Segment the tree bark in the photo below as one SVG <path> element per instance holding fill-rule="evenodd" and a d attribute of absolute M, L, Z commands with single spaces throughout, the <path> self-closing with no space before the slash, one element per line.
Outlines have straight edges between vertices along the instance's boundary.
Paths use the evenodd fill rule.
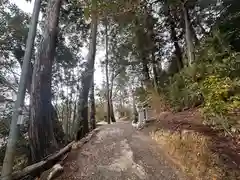
<path fill-rule="evenodd" d="M 158 91 L 158 73 L 156 65 L 156 62 L 155 57 L 153 52 L 152 54 L 152 58 L 151 56 L 152 60 L 152 64 L 153 74 L 153 78 L 154 84 L 153 82 L 155 90 L 157 93 Z"/>
<path fill-rule="evenodd" d="M 30 97 L 30 122 L 29 135 L 31 151 L 32 158 L 32 162 L 37 162 L 39 161 L 48 155 L 56 151 L 58 147 L 53 131 L 53 124 L 51 118 L 51 89 L 52 69 L 52 65 L 54 60 L 58 30 L 59 13 L 60 13 L 61 0 L 49 0 L 47 8 L 47 16 L 45 21 L 44 32 L 42 40 L 39 48 L 39 52 L 34 65 L 31 96 Z"/>
<path fill-rule="evenodd" d="M 92 130 L 96 128 L 96 121 L 95 116 L 96 112 L 95 103 L 94 88 L 94 74 L 93 76 L 92 83 L 89 97 L 90 101 L 90 108 L 91 106 L 90 111 L 91 109 L 90 114 L 90 122 L 91 128 Z"/>
<path fill-rule="evenodd" d="M 74 104 L 73 115 L 72 125 L 71 130 L 71 137 L 74 138 L 75 128 L 76 117 L 78 116 L 76 116 L 77 112 L 77 98 Z"/>
<path fill-rule="evenodd" d="M 138 119 L 138 112 L 137 111 L 135 99 L 134 92 L 135 91 L 131 90 L 132 92 L 133 108 L 133 122 L 136 123 L 137 123 Z"/>
<path fill-rule="evenodd" d="M 24 56 L 23 65 L 21 74 L 19 87 L 17 96 L 17 100 L 16 100 L 13 114 L 11 123 L 9 136 L 6 150 L 2 168 L 1 179 L 4 180 L 11 180 L 12 178 L 12 171 L 15 153 L 16 145 L 18 137 L 18 129 L 17 125 L 18 117 L 21 112 L 24 105 L 24 102 L 27 84 L 28 72 L 30 62 L 32 54 L 32 49 L 33 49 L 37 26 L 40 9 L 41 1 L 39 0 L 35 0 L 34 7 L 31 20 L 31 24 L 29 29 L 27 41 L 26 46 L 26 50 Z"/>
<path fill-rule="evenodd" d="M 111 79 L 111 83 L 109 95 L 110 105 L 110 114 L 111 120 L 112 122 L 116 122 L 115 114 L 114 113 L 113 102 L 112 98 L 113 88 L 114 75 L 112 75 Z"/>
<path fill-rule="evenodd" d="M 73 113 L 72 115 L 73 111 L 73 105 L 72 107 L 73 101 L 72 92 L 70 92 L 70 96 L 69 107 L 69 114 L 68 129 L 68 137 L 71 137 L 71 131 L 70 127 L 71 125 L 72 119 Z"/>
<path fill-rule="evenodd" d="M 54 131 L 54 135 L 58 143 L 63 143 L 63 141 L 65 137 L 64 131 L 63 130 L 62 123 L 59 121 L 56 108 L 54 107 L 52 103 L 51 102 L 51 106 L 50 108 L 52 112 L 50 113 L 52 114 L 51 118 L 53 122 Z M 26 88 L 29 94 L 31 94 L 32 75 L 33 73 L 33 66 L 31 62 L 29 65 L 29 67 L 27 81 L 27 83 Z M 21 67 L 23 66 L 23 61 L 20 60 L 22 59 L 17 59 Z"/>
<path fill-rule="evenodd" d="M 155 57 L 156 47 L 156 36 L 154 32 L 154 28 L 155 22 L 153 17 L 149 12 L 145 10 L 146 11 L 145 14 L 146 18 L 145 19 L 145 23 L 144 23 L 147 30 L 146 37 L 147 45 L 145 45 L 146 47 L 144 48 L 145 50 L 146 51 L 142 53 L 146 56 L 143 57 L 149 57 L 149 64 L 150 62 L 152 67 L 153 73 L 153 83 L 154 87 L 156 90 L 157 92 L 158 86 L 158 79 L 156 63 Z M 150 80 L 149 75 L 148 76 L 146 72 L 143 73 L 146 73 L 145 78 Z M 147 70 L 147 65 L 143 65 L 146 66 L 143 68 Z M 151 58 L 150 56 L 151 54 Z M 144 61 L 143 63 L 145 63 Z M 147 61 L 146 63 L 148 63 Z M 152 12 L 152 9 L 151 10 Z"/>
<path fill-rule="evenodd" d="M 146 57 L 145 56 L 144 54 L 142 57 L 142 68 L 143 66 L 142 70 L 144 79 L 145 86 L 146 85 L 148 88 L 150 84 L 150 78 L 149 74 L 148 61 Z"/>
<path fill-rule="evenodd" d="M 69 101 L 67 96 L 66 98 L 68 99 L 66 99 L 62 113 L 63 119 L 63 124 L 64 128 L 63 128 L 66 135 L 66 138 L 65 140 L 67 143 L 68 139 L 67 141 L 68 137 L 67 139 L 68 133 L 68 125 L 69 115 L 68 117 L 69 110 L 68 105 Z"/>
<path fill-rule="evenodd" d="M 69 104 L 68 89 L 68 84 L 66 90 L 67 91 L 66 104 L 65 102 L 66 108 L 65 115 L 64 126 L 66 137 L 66 141 L 68 141 L 68 130 L 69 116 Z"/>
<path fill-rule="evenodd" d="M 185 27 L 185 33 L 187 49 L 188 59 L 189 66 L 190 65 L 195 61 L 194 48 L 193 39 L 191 29 L 190 25 L 191 26 L 188 10 L 185 3 L 182 6 L 184 15 Z"/>
<path fill-rule="evenodd" d="M 149 38 L 147 34 L 144 29 L 148 27 L 142 27 L 141 23 L 140 25 L 140 21 L 137 17 L 134 22 L 134 25 L 137 27 L 135 31 L 136 41 L 136 46 L 137 50 L 139 53 L 139 57 L 141 61 L 142 70 L 143 80 L 144 84 L 148 87 L 151 85 L 150 82 L 149 70 L 148 65 L 148 59 L 147 59 L 149 51 L 147 51 L 153 47 L 149 48 L 148 45 L 149 47 L 149 43 L 145 44 L 146 40 L 148 43 L 148 38 Z M 146 25 L 146 20 L 143 21 L 144 25 Z"/>
<path fill-rule="evenodd" d="M 109 125 L 110 123 L 110 103 L 109 88 L 109 79 L 108 64 L 108 28 L 107 19 L 106 17 L 105 31 L 106 47 L 106 53 L 105 68 L 106 78 L 106 82 L 107 86 L 106 84 L 107 102 L 107 121 Z"/>
<path fill-rule="evenodd" d="M 82 78 L 82 89 L 81 89 L 79 101 L 78 106 L 78 116 L 77 121 L 78 125 L 77 126 L 78 128 L 76 136 L 76 140 L 78 140 L 82 137 L 89 132 L 88 119 L 88 98 L 90 86 L 91 85 L 94 68 L 96 50 L 96 46 L 97 26 L 97 14 L 96 9 L 97 4 L 96 0 L 92 0 L 92 8 L 93 6 L 92 13 L 91 33 L 91 37 L 89 51 L 88 57 L 87 66 Z"/>
<path fill-rule="evenodd" d="M 178 43 L 178 40 L 176 31 L 175 27 L 176 27 L 175 23 L 172 17 L 170 7 L 168 7 L 167 15 L 167 19 L 168 23 L 170 26 L 170 31 L 171 39 L 174 44 L 175 51 L 174 52 L 176 57 L 178 70 L 179 71 L 183 68 L 184 64 L 183 66 L 182 53 L 182 52 L 180 47 Z"/>
<path fill-rule="evenodd" d="M 110 100 L 110 117 L 112 122 L 116 122 L 116 118 L 115 117 L 113 103 L 111 99 Z"/>

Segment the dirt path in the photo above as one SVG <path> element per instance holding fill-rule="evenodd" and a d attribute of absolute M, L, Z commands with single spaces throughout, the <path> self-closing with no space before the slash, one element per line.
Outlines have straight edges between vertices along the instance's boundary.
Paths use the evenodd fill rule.
<path fill-rule="evenodd" d="M 159 147 L 151 138 L 136 130 L 131 127 L 130 123 L 121 122 L 116 124 L 102 126 L 96 136 L 91 139 L 88 143 L 84 145 L 82 149 L 71 152 L 67 161 L 64 166 L 65 171 L 61 176 L 56 179 L 61 180 L 72 179 L 91 180 L 176 180 L 180 179 L 178 174 L 181 174 L 174 167 L 170 161 L 166 158 L 158 147 Z"/>

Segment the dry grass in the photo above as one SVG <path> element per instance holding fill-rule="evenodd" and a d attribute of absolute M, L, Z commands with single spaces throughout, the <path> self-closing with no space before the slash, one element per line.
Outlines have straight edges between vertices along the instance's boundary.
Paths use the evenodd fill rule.
<path fill-rule="evenodd" d="M 219 158 L 216 154 L 213 154 L 209 148 L 209 144 L 211 143 L 211 139 L 200 134 L 192 131 L 186 131 L 181 133 L 177 132 L 171 133 L 169 131 L 160 130 L 154 133 L 151 133 L 152 138 L 156 140 L 168 154 L 171 159 L 180 167 L 181 167 L 183 172 L 191 179 L 198 180 L 221 180 L 225 179 L 234 180 L 238 177 L 233 173 L 228 173 L 229 169 L 225 169 L 224 166 L 220 163 Z"/>

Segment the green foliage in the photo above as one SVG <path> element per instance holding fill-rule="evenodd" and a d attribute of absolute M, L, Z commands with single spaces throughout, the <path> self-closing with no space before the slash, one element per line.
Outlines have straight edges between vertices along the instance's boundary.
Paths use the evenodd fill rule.
<path fill-rule="evenodd" d="M 138 102 L 142 102 L 146 100 L 148 95 L 147 91 L 142 87 L 137 87 L 134 93 L 134 95 L 138 98 L 136 99 Z"/>
<path fill-rule="evenodd" d="M 231 45 L 232 49 L 239 52 L 240 50 L 239 46 L 240 40 L 240 26 L 238 22 L 239 22 L 240 18 L 239 7 L 240 9 L 240 1 L 236 0 L 224 0 L 222 4 L 225 10 L 221 15 L 220 17 L 219 26 L 221 32 L 227 34 L 227 39 L 228 41 Z"/>
<path fill-rule="evenodd" d="M 229 129 L 233 127 L 233 126 L 237 124 L 237 121 L 231 117 L 231 114 L 240 107 L 240 94 L 236 91 L 238 90 L 240 86 L 239 81 L 235 81 L 230 79 L 229 77 L 209 76 L 202 82 L 201 89 L 201 90 L 203 94 L 205 102 L 202 111 L 207 121 L 205 121 L 206 124 L 218 126 L 219 125 L 223 126 L 225 129 Z"/>
<path fill-rule="evenodd" d="M 210 37 L 205 40 L 198 52 L 198 59 L 197 63 L 183 69 L 178 73 L 169 78 L 167 85 L 163 89 L 163 90 L 174 110 L 178 111 L 187 108 L 196 107 L 194 106 L 202 105 L 202 112 L 205 119 L 204 123 L 219 128 L 223 128 L 227 131 L 231 130 L 235 132 L 239 125 L 236 115 L 240 106 L 240 83 L 239 79 L 240 71 L 240 58 L 239 53 L 231 52 L 226 45 L 221 42 L 225 40 L 220 34 L 216 33 L 213 37 Z"/>
<path fill-rule="evenodd" d="M 205 102 L 205 104 L 204 109 L 208 111 L 209 112 L 221 114 L 223 114 L 227 113 L 228 109 L 229 108 L 225 106 L 227 100 L 229 96 L 229 94 L 233 84 L 230 78 L 226 77 L 227 78 L 222 78 L 215 76 L 208 76 L 203 82 L 201 88 L 201 90 L 204 96 Z"/>
<path fill-rule="evenodd" d="M 191 108 L 201 103 L 202 98 L 198 83 L 194 81 L 193 74 L 194 71 L 195 73 L 195 65 L 191 66 L 193 67 L 189 67 L 182 70 L 179 74 L 175 74 L 174 76 L 170 78 L 168 87 L 166 85 L 165 91 L 168 97 L 169 101 L 173 108 L 177 111 L 182 110 L 185 108 Z"/>

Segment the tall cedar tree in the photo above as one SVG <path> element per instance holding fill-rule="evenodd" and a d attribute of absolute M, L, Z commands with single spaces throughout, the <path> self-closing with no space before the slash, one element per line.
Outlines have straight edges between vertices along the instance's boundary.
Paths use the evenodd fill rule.
<path fill-rule="evenodd" d="M 86 69 L 84 73 L 83 74 L 81 83 L 82 85 L 78 105 L 77 124 L 78 122 L 77 129 L 76 140 L 78 140 L 89 132 L 88 113 L 88 102 L 89 90 L 92 83 L 93 77 L 94 65 L 95 61 L 96 47 L 97 26 L 98 25 L 97 18 L 97 7 L 96 9 L 97 4 L 96 0 L 92 0 L 92 14 L 91 31 L 90 40 L 89 51 L 88 56 Z"/>
<path fill-rule="evenodd" d="M 53 124 L 51 120 L 52 113 L 51 108 L 51 89 L 52 71 L 52 67 L 54 59 L 56 47 L 56 43 L 58 32 L 58 26 L 59 16 L 60 12 L 61 0 L 49 0 L 48 3 L 46 16 L 43 37 L 39 49 L 38 55 L 35 62 L 34 67 L 32 83 L 32 89 L 30 99 L 30 125 L 29 134 L 30 144 L 31 150 L 32 162 L 37 162 L 56 150 L 58 145 L 54 136 L 53 129 Z"/>
<path fill-rule="evenodd" d="M 90 110 L 91 110 L 90 113 L 90 122 L 91 128 L 92 130 L 96 128 L 96 121 L 95 117 L 96 111 L 95 103 L 94 88 L 95 88 L 94 81 L 94 73 L 93 76 L 92 83 L 89 96 L 90 106 L 91 107 Z"/>
<path fill-rule="evenodd" d="M 107 87 L 105 88 L 107 88 L 106 92 L 107 96 L 107 121 L 109 125 L 111 121 L 110 120 L 110 95 L 109 91 L 110 93 L 109 88 L 109 79 L 108 64 L 109 64 L 108 59 L 108 21 L 106 17 L 105 24 L 105 33 L 106 49 L 105 65 L 106 81 Z"/>

